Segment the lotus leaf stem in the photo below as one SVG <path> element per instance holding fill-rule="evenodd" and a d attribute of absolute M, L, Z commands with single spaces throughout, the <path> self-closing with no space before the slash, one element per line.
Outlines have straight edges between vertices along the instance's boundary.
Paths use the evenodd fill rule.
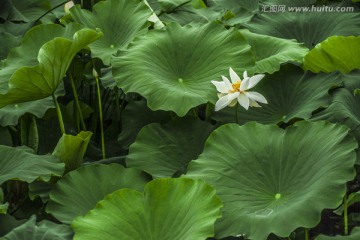
<path fill-rule="evenodd" d="M 65 128 L 61 112 L 59 104 L 55 95 L 53 94 L 52 93 L 52 97 L 56 107 L 57 114 L 60 127 L 62 135 L 63 134 L 65 134 Z"/>
<path fill-rule="evenodd" d="M 101 97 L 100 86 L 98 76 L 99 75 L 95 74 L 94 75 L 96 82 L 97 93 L 98 97 L 99 115 L 100 120 L 101 136 L 101 142 L 102 156 L 104 160 L 106 158 L 105 145 L 104 131 L 103 122 L 103 117 L 102 104 Z"/>
<path fill-rule="evenodd" d="M 348 235 L 348 204 L 347 193 L 345 193 L 344 200 L 343 199 L 344 203 L 344 235 Z"/>
<path fill-rule="evenodd" d="M 80 118 L 81 125 L 83 130 L 86 131 L 86 128 L 82 113 L 78 98 L 78 96 L 75 85 L 74 80 L 71 74 L 69 74 L 69 78 L 70 80 L 71 86 L 73 93 L 76 106 L 77 107 Z"/>
<path fill-rule="evenodd" d="M 305 228 L 304 233 L 305 231 L 305 240 L 309 240 L 309 229 Z"/>

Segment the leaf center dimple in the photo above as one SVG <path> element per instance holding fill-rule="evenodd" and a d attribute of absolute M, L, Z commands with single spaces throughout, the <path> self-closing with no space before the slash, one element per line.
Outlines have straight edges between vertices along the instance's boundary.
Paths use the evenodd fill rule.
<path fill-rule="evenodd" d="M 278 194 L 275 194 L 275 199 L 278 200 L 281 198 L 281 194 L 280 193 L 276 193 Z"/>

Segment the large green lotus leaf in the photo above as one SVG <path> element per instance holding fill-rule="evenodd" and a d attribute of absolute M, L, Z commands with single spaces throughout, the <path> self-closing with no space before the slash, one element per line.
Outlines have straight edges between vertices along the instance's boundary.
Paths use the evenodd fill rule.
<path fill-rule="evenodd" d="M 102 239 L 115 240 L 151 239 L 162 240 L 203 240 L 214 235 L 213 223 L 221 216 L 220 209 L 222 206 L 220 199 L 216 196 L 213 188 L 202 181 L 182 178 L 170 179 L 163 178 L 154 180 L 147 184 L 143 193 L 129 189 L 121 189 L 113 193 L 106 196 L 104 200 L 100 201 L 95 208 L 89 212 L 86 216 L 77 218 L 73 221 L 72 226 L 75 232 L 74 240 L 98 240 Z"/>
<path fill-rule="evenodd" d="M 360 88 L 360 78 L 359 71 L 355 71 L 350 74 L 342 75 L 341 79 L 342 78 L 344 82 L 345 88 L 341 88 L 336 90 L 332 93 L 332 100 L 330 106 L 324 110 L 315 114 L 315 115 L 310 119 L 314 121 L 321 120 L 327 120 L 331 122 L 335 122 L 343 124 L 347 126 L 351 129 L 351 134 L 354 135 L 358 142 L 360 141 L 360 95 L 354 95 L 353 93 L 355 88 Z M 360 164 L 360 148 L 358 151 L 358 159 L 357 163 Z"/>
<path fill-rule="evenodd" d="M 222 26 L 216 23 L 211 23 L 203 25 L 192 24 L 182 27 L 174 23 L 167 26 L 167 31 L 155 30 L 136 40 L 132 46 L 120 56 L 113 59 L 113 74 L 118 86 L 126 92 L 137 92 L 146 98 L 151 110 L 170 110 L 182 117 L 192 108 L 209 101 L 215 103 L 217 99 L 217 95 L 210 81 L 228 73 L 229 67 L 233 67 L 236 71 L 247 70 L 254 66 L 254 60 L 248 44 L 243 36 L 236 30 L 227 30 Z"/>
<path fill-rule="evenodd" d="M 101 1 L 94 6 L 92 12 L 81 9 L 79 5 L 74 7 L 70 10 L 72 18 L 76 21 L 90 28 L 100 28 L 104 34 L 104 37 L 90 45 L 93 57 L 98 57 L 103 60 L 104 64 L 109 65 L 110 63 L 111 56 L 120 49 L 124 49 L 134 38 L 147 29 L 146 24 L 148 17 L 153 13 L 144 2 L 136 0 L 108 0 L 106 1 Z"/>
<path fill-rule="evenodd" d="M 30 113 L 34 115 L 39 118 L 41 118 L 45 115 L 46 111 L 52 108 L 56 108 L 52 97 L 45 98 L 28 102 L 10 104 L 0 109 L 0 125 L 3 126 L 16 125 L 18 122 L 20 117 L 27 113 Z M 65 95 L 65 88 L 59 87 L 56 92 L 54 96 L 60 96 Z"/>
<path fill-rule="evenodd" d="M 330 236 L 320 235 L 314 239 L 317 240 L 356 240 L 360 239 L 360 227 L 355 227 L 352 231 L 350 235 L 346 236 L 339 236 L 332 237 Z"/>
<path fill-rule="evenodd" d="M 327 93 L 332 87 L 340 85 L 342 79 L 340 74 L 333 73 L 331 74 L 314 74 L 310 72 L 304 73 L 302 69 L 293 65 L 282 66 L 280 71 L 265 77 L 256 87 L 256 91 L 262 94 L 266 97 L 268 104 L 264 105 L 260 108 L 251 108 L 247 110 L 238 107 L 238 116 L 240 124 L 250 121 L 256 121 L 260 123 L 279 123 L 283 122 L 287 123 L 292 120 L 301 119 L 308 119 L 312 116 L 312 112 L 320 108 L 329 106 L 332 97 Z M 214 114 L 214 119 L 226 122 L 235 122 L 235 108 L 227 108 Z"/>
<path fill-rule="evenodd" d="M 211 132 L 213 127 L 210 123 L 202 121 L 196 118 L 187 118 L 173 120 L 167 124 L 152 123 L 142 128 L 133 144 L 129 147 L 129 153 L 126 158 L 127 166 L 140 169 L 150 174 L 155 178 L 166 177 L 171 177 L 175 174 L 180 175 L 186 172 L 187 165 L 191 160 L 196 159 L 203 149 L 205 141 Z"/>
<path fill-rule="evenodd" d="M 143 189 L 148 180 L 146 176 L 140 170 L 125 168 L 119 164 L 112 164 L 108 165 L 100 164 L 92 164 L 78 169 L 67 174 L 58 181 L 50 193 L 50 200 L 47 205 L 46 210 L 47 212 L 52 214 L 59 220 L 64 223 L 70 224 L 76 216 L 82 216 L 95 207 L 97 202 L 103 199 L 106 195 L 111 193 L 116 190 L 123 188 L 128 188 L 143 191 Z"/>
<path fill-rule="evenodd" d="M 292 61 L 295 62 L 302 63 L 304 56 L 310 51 L 305 47 L 298 43 L 294 40 L 290 40 L 278 38 L 252 33 L 247 30 L 240 31 L 247 40 L 251 46 L 255 56 L 256 65 L 255 66 L 255 72 L 260 73 L 271 73 L 275 72 L 279 70 L 281 64 Z"/>
<path fill-rule="evenodd" d="M 2 157 L 0 159 L 0 184 L 8 180 L 12 180 L 14 179 L 27 182 L 29 183 L 39 178 L 45 181 L 48 181 L 52 175 L 59 176 L 63 175 L 64 169 L 64 164 L 59 162 L 58 158 L 50 155 L 39 155 L 33 154 L 32 150 L 26 147 L 22 147 L 14 148 L 0 145 L 0 152 Z"/>
<path fill-rule="evenodd" d="M 329 37 L 335 35 L 349 36 L 354 35 L 360 27 L 360 13 L 347 13 L 333 12 L 330 14 L 325 14 L 322 12 L 312 12 L 308 13 L 304 12 L 299 13 L 293 12 L 286 12 L 279 14 L 257 14 L 250 22 L 242 24 L 252 32 L 260 34 L 268 35 L 280 38 L 291 39 L 295 39 L 300 43 L 304 43 L 308 48 L 312 48 L 317 44 L 323 41 Z"/>
<path fill-rule="evenodd" d="M 14 66 L 6 69 L 3 75 L 8 75 L 10 69 L 13 73 L 8 82 L 8 91 L 4 94 L 0 94 L 0 108 L 12 103 L 18 103 L 36 100 L 48 97 L 55 93 L 56 90 L 62 81 L 67 69 L 76 53 L 86 46 L 100 37 L 102 33 L 88 29 L 82 29 L 74 33 L 72 41 L 62 37 L 58 37 L 45 43 L 40 49 L 37 57 L 38 63 L 32 62 L 29 67 L 27 59 L 16 64 L 16 66 L 22 66 L 15 71 Z M 20 56 L 12 57 L 12 61 L 19 58 Z M 3 84 L 0 88 L 0 92 L 4 90 Z M 9 54 L 15 54 L 19 53 L 15 51 Z M 0 77 L 2 76 L 1 72 L 5 70 L 3 69 L 0 72 Z M 24 44 L 25 38 L 23 39 L 22 45 Z M 68 32 L 65 28 L 63 31 Z M 20 48 L 20 52 L 24 50 Z M 28 42 L 31 39 L 27 38 Z"/>
<path fill-rule="evenodd" d="M 135 101 L 137 102 L 132 102 L 127 105 L 122 115 L 122 131 L 118 137 L 118 141 L 124 149 L 127 149 L 135 140 L 138 133 L 142 128 L 148 124 L 153 123 L 167 123 L 170 119 L 170 115 L 168 112 L 160 111 L 151 111 L 147 106 L 145 101 Z"/>
<path fill-rule="evenodd" d="M 63 134 L 55 148 L 52 154 L 60 159 L 60 161 L 64 163 L 67 171 L 73 170 L 79 167 L 81 164 L 91 137 L 93 132 L 87 131 L 83 131 L 75 136 L 66 134 Z"/>
<path fill-rule="evenodd" d="M 320 43 L 305 56 L 303 66 L 305 70 L 309 70 L 317 73 L 322 71 L 327 73 L 335 71 L 339 71 L 347 73 L 355 69 L 360 69 L 360 37 L 348 36 L 350 37 L 338 36 L 333 36 Z"/>
<path fill-rule="evenodd" d="M 52 40 L 57 37 L 61 37 L 71 39 L 76 31 L 81 29 L 80 25 L 74 24 L 70 24 L 65 28 L 58 24 L 45 24 L 43 25 L 39 25 L 34 27 L 24 35 L 20 46 L 15 48 L 10 51 L 8 56 L 0 70 L 0 93 L 6 93 L 9 88 L 8 83 L 10 79 L 14 72 L 20 68 L 27 66 L 34 66 L 38 64 L 38 54 L 41 47 L 47 42 Z M 12 26 L 13 29 L 17 26 Z"/>
<path fill-rule="evenodd" d="M 0 125 L 4 126 L 15 125 L 18 123 L 19 118 L 23 115 L 28 112 L 30 112 L 39 118 L 42 118 L 47 110 L 50 108 L 55 108 L 54 102 L 51 96 L 46 98 L 37 100 L 29 102 L 27 102 L 16 104 L 10 104 L 0 109 Z"/>
<path fill-rule="evenodd" d="M 186 177 L 201 178 L 216 188 L 217 193 L 224 203 L 223 216 L 215 226 L 218 237 L 233 236 L 244 234 L 251 239 L 264 240 L 271 233 L 284 237 L 289 236 L 292 231 L 300 227 L 310 228 L 316 226 L 320 221 L 322 210 L 326 208 L 337 208 L 341 203 L 346 190 L 346 183 L 354 178 L 355 174 L 354 164 L 356 159 L 355 149 L 358 145 L 353 137 L 349 135 L 347 127 L 322 121 L 313 122 L 300 121 L 284 130 L 274 125 L 264 125 L 254 122 L 248 123 L 242 126 L 235 124 L 227 124 L 220 127 L 211 134 L 207 141 L 203 152 L 198 159 L 190 162 Z"/>
<path fill-rule="evenodd" d="M 11 232 L 0 238 L 2 240 L 40 240 L 38 239 L 45 240 L 72 240 L 73 233 L 70 227 L 66 225 L 57 224 L 46 220 L 40 222 L 36 222 L 36 218 L 34 214 L 28 221 L 12 230 Z"/>

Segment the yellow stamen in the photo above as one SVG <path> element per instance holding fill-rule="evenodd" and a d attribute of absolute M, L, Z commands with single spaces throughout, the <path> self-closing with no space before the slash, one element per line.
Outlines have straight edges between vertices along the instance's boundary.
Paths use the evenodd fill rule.
<path fill-rule="evenodd" d="M 232 84 L 232 90 L 229 92 L 233 93 L 236 92 L 240 92 L 241 81 L 238 81 Z"/>

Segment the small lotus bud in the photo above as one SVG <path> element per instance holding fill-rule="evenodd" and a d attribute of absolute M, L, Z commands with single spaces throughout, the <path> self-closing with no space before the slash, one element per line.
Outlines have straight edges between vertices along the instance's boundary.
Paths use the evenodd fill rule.
<path fill-rule="evenodd" d="M 69 9 L 74 6 L 74 2 L 72 1 L 68 1 L 64 6 L 64 11 L 67 13 L 69 13 Z"/>

